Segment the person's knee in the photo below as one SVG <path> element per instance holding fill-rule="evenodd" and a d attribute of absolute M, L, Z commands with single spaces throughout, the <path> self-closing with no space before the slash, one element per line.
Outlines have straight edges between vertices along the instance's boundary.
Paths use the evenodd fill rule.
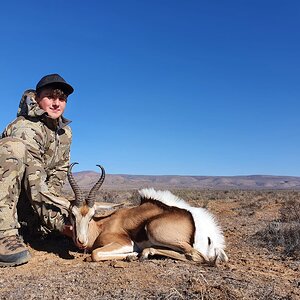
<path fill-rule="evenodd" d="M 43 224 L 47 229 L 51 231 L 54 230 L 61 232 L 62 232 L 66 223 L 68 218 L 68 214 L 65 210 L 51 204 L 42 202 L 41 203 L 37 202 L 33 202 L 33 205 L 39 217 Z"/>
<path fill-rule="evenodd" d="M 0 147 L 2 148 L 1 151 L 1 155 L 7 157 L 7 159 L 17 159 L 18 161 L 22 161 L 25 159 L 27 151 L 27 147 L 23 141 L 17 138 L 8 137 L 6 138 L 1 139 Z"/>

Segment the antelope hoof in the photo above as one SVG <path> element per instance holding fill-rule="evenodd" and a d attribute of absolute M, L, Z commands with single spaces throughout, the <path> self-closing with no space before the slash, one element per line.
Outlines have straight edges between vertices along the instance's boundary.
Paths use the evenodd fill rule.
<path fill-rule="evenodd" d="M 130 254 L 132 255 L 128 255 L 125 259 L 126 261 L 130 262 L 138 260 L 138 258 L 136 254 Z"/>
<path fill-rule="evenodd" d="M 151 248 L 147 248 L 143 250 L 139 258 L 140 261 L 144 261 L 149 259 L 149 255 L 151 256 L 155 255 L 155 249 Z"/>

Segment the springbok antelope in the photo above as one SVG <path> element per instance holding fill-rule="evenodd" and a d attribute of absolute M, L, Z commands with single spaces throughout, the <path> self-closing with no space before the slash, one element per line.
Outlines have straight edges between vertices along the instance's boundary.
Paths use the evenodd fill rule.
<path fill-rule="evenodd" d="M 98 210 L 115 208 L 120 204 L 96 203 L 95 197 L 105 178 L 105 169 L 99 165 L 101 172 L 100 178 L 90 191 L 86 200 L 72 174 L 74 163 L 69 166 L 68 179 L 75 195 L 74 203 L 66 205 L 70 212 L 70 216 L 73 229 L 73 239 L 75 244 L 82 249 L 92 250 L 91 261 L 118 260 L 140 256 L 141 259 L 147 259 L 149 255 L 160 255 L 184 261 L 188 260 L 213 264 L 228 260 L 224 250 L 225 246 L 223 234 L 213 217 L 206 209 L 192 207 L 183 200 L 177 197 L 168 191 L 156 191 L 152 188 L 140 190 L 141 203 L 137 206 L 120 208 L 105 215 L 99 215 Z"/>

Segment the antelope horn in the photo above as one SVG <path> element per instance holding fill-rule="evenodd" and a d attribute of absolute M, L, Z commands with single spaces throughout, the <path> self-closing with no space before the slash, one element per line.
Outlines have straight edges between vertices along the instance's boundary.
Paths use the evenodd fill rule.
<path fill-rule="evenodd" d="M 95 184 L 90 191 L 88 196 L 86 200 L 87 205 L 90 207 L 91 207 L 95 204 L 96 196 L 96 192 L 99 190 L 103 183 L 105 178 L 105 172 L 104 168 L 100 165 L 96 165 L 101 169 L 101 176 L 100 178 Z"/>
<path fill-rule="evenodd" d="M 75 195 L 75 198 L 74 205 L 78 207 L 82 206 L 82 205 L 84 201 L 84 197 L 82 192 L 80 188 L 75 180 L 72 173 L 72 169 L 74 165 L 79 164 L 76 162 L 74 163 L 73 163 L 69 166 L 67 174 L 68 180 L 73 191 Z"/>

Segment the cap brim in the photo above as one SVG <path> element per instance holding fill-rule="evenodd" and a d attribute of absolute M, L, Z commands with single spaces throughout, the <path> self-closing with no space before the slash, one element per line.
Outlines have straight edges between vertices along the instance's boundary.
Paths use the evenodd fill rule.
<path fill-rule="evenodd" d="M 68 96 L 74 92 L 74 90 L 72 86 L 66 83 L 62 82 L 58 82 L 52 83 L 54 82 L 47 84 L 46 84 L 38 88 L 39 90 L 43 88 L 43 89 L 49 87 L 61 89 L 64 93 Z"/>

